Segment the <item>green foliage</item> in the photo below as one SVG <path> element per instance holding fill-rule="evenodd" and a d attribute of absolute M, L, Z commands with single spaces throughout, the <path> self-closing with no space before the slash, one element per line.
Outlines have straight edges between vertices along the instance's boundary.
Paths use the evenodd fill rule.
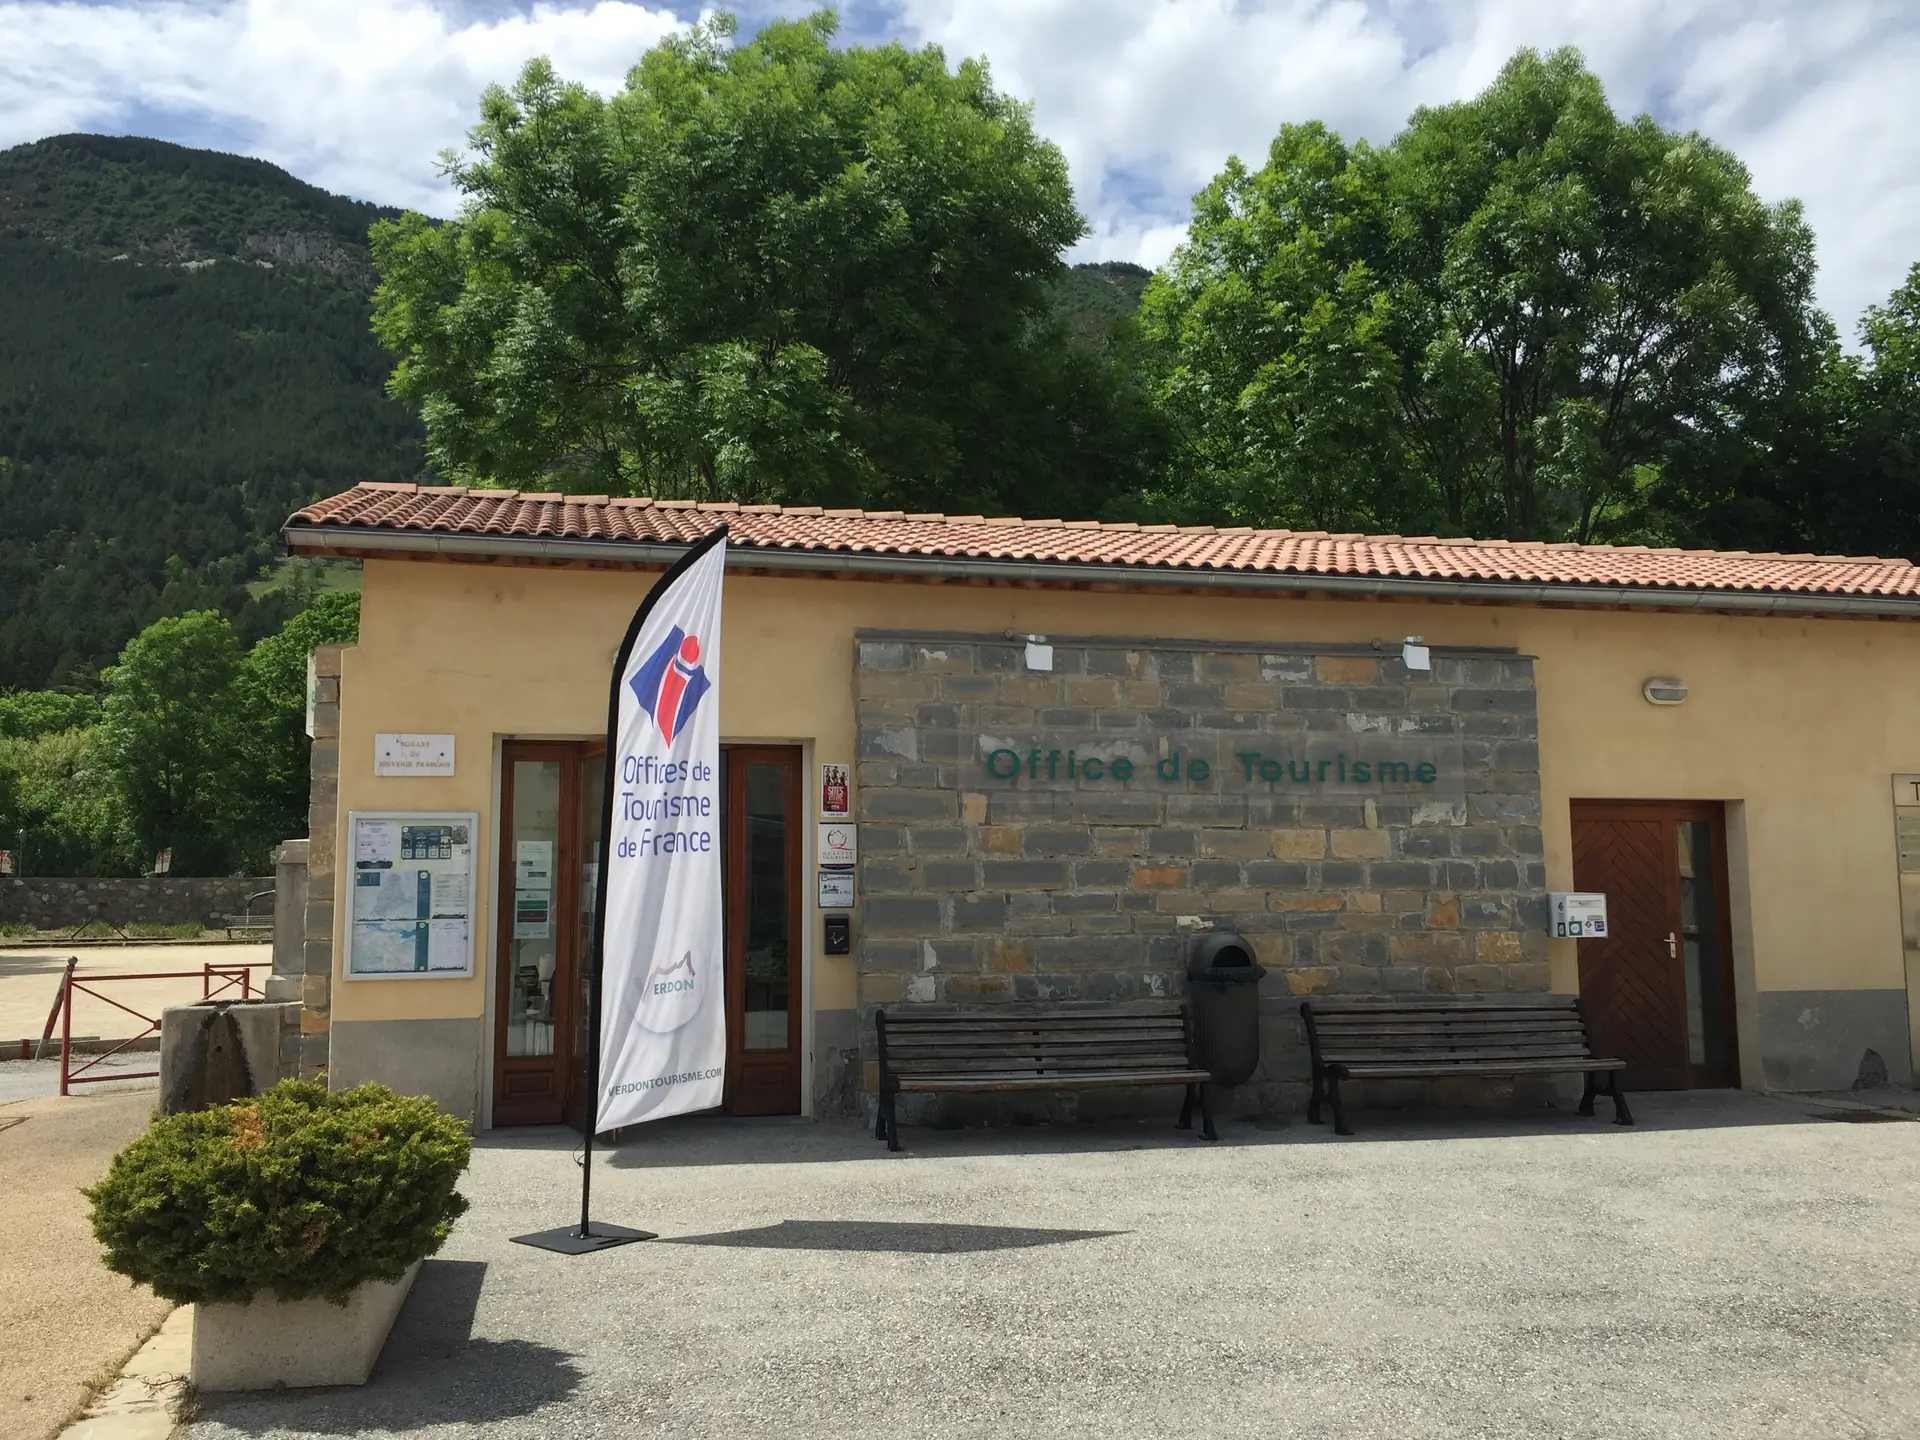
<path fill-rule="evenodd" d="M 145 141 L 65 137 L 0 152 L 0 523 L 0 687 L 85 687 L 128 639 L 157 617 L 217 607 L 247 642 L 271 632 L 301 605 L 300 595 L 247 592 L 286 516 L 299 505 L 363 479 L 412 479 L 422 462 L 419 422 L 382 393 L 390 362 L 369 329 L 371 268 L 364 228 L 380 212 L 304 185 L 270 165 Z"/>
<path fill-rule="evenodd" d="M 454 1188 L 470 1158 L 470 1142 L 462 1124 L 426 1099 L 400 1096 L 375 1083 L 331 1095 L 313 1081 L 286 1080 L 254 1100 L 160 1119 L 115 1157 L 105 1178 L 88 1190 L 93 1228 L 109 1267 L 177 1303 L 243 1302 L 268 1291 L 287 1301 L 322 1296 L 341 1304 L 364 1281 L 397 1281 L 411 1264 L 438 1251 L 468 1203 Z"/>
<path fill-rule="evenodd" d="M 54 731 L 26 739 L 0 738 L 0 846 L 14 850 L 17 873 L 43 875 L 120 875 L 137 873 L 143 865 L 127 822 L 125 806 L 101 747 L 98 727 Z"/>
<path fill-rule="evenodd" d="M 98 696 L 44 690 L 0 693 L 0 738 L 31 739 L 96 723 L 100 716 L 100 702 Z"/>
<path fill-rule="evenodd" d="M 273 844 L 306 831 L 310 743 L 304 731 L 307 658 L 319 644 L 351 643 L 358 635 L 359 592 L 323 591 L 275 632 L 242 655 L 233 625 L 216 611 L 204 610 L 156 621 L 126 646 L 119 665 L 104 671 L 107 699 L 37 691 L 0 695 L 0 846 L 19 850 L 22 868 L 42 875 L 141 874 L 159 849 L 172 848 L 175 874 L 261 874 Z"/>
<path fill-rule="evenodd" d="M 1763 206 L 1738 160 L 1700 136 L 1671 134 L 1646 117 L 1620 122 L 1576 52 L 1519 53 L 1477 100 L 1418 112 L 1388 148 L 1348 147 L 1320 125 L 1284 127 L 1260 172 L 1233 163 L 1198 199 L 1190 238 L 1145 297 L 1143 319 L 1151 384 L 1185 443 L 1161 503 L 1175 513 L 1348 527 L 1585 540 L 1666 538 L 1731 497 L 1767 460 L 1769 416 L 1817 377 L 1831 328 L 1812 304 L 1812 239 L 1796 205 Z"/>
<path fill-rule="evenodd" d="M 1070 340 L 1051 312 L 1062 250 L 1083 233 L 1060 152 L 1034 135 L 1026 109 L 996 92 L 977 60 L 950 70 L 939 49 L 831 47 L 833 16 L 770 24 L 738 49 L 725 16 L 649 50 L 611 101 L 559 79 L 545 60 L 529 64 L 512 90 L 489 89 L 467 154 L 449 168 L 467 203 L 459 222 L 438 227 L 417 216 L 374 227 L 377 331 L 400 358 L 390 389 L 423 409 L 433 461 L 454 480 L 668 496 L 956 509 L 1004 507 L 1082 514 L 1125 489 L 1145 447 L 1117 370 Z"/>
<path fill-rule="evenodd" d="M 220 873 L 227 861 L 231 835 L 242 805 L 235 788 L 243 776 L 240 757 L 241 725 L 233 688 L 243 657 L 230 623 L 215 610 L 202 610 L 156 621 L 126 646 L 119 664 L 102 672 L 108 691 L 101 728 L 103 751 L 125 806 L 132 833 L 142 855 L 171 847 L 184 874 Z"/>
<path fill-rule="evenodd" d="M 245 725 L 242 751 L 246 758 L 247 833 L 264 843 L 305 833 L 309 806 L 309 740 L 305 732 L 307 666 L 313 650 L 324 644 L 351 643 L 357 639 L 360 597 L 358 590 L 324 592 L 276 633 L 259 641 L 248 654 L 237 676 L 237 708 Z"/>

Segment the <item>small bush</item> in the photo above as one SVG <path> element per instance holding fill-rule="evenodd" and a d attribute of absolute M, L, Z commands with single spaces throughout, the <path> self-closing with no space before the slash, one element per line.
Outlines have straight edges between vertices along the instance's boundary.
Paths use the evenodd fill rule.
<path fill-rule="evenodd" d="M 471 1155 L 464 1125 L 425 1099 L 400 1096 L 375 1083 L 332 1095 L 313 1081 L 288 1080 L 254 1100 L 160 1119 L 115 1157 L 105 1178 L 88 1190 L 94 1231 L 110 1267 L 175 1302 L 243 1302 L 266 1290 L 288 1301 L 322 1295 L 340 1304 L 365 1280 L 398 1280 L 411 1264 L 437 1251 L 468 1203 L 454 1188 Z"/>

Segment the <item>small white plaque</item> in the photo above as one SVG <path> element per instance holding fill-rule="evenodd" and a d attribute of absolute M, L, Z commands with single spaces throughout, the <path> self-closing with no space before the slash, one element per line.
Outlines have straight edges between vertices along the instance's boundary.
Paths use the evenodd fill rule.
<path fill-rule="evenodd" d="M 857 860 L 857 833 L 855 824 L 848 822 L 832 822 L 819 825 L 819 863 L 822 867 L 851 869 Z"/>
<path fill-rule="evenodd" d="M 376 735 L 375 776 L 452 776 L 455 772 L 455 736 L 451 734 L 380 733 Z"/>
<path fill-rule="evenodd" d="M 820 909 L 835 910 L 851 910 L 855 901 L 855 877 L 850 871 L 833 871 L 821 870 L 817 876 L 818 905 Z"/>

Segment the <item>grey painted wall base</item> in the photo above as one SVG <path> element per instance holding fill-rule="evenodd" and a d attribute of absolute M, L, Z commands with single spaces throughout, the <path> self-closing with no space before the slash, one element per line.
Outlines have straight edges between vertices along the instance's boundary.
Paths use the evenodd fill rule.
<path fill-rule="evenodd" d="M 449 1113 L 477 1127 L 480 1090 L 479 1069 L 482 1046 L 482 1018 L 364 1021 L 334 1021 L 331 1027 L 327 1074 L 330 1088 L 337 1091 L 375 1080 L 402 1094 L 429 1096 Z"/>
<path fill-rule="evenodd" d="M 1761 991 L 1758 996 L 1762 1073 L 1768 1089 L 1791 1091 L 1843 1090 L 1881 1085 L 1911 1086 L 1913 1078 L 1906 991 L 1902 989 Z"/>
<path fill-rule="evenodd" d="M 815 1011 L 813 1042 L 814 1068 L 814 1091 L 812 1113 L 815 1119 L 843 1118 L 861 1113 L 861 1076 L 859 1012 L 853 1009 L 823 1010 Z"/>

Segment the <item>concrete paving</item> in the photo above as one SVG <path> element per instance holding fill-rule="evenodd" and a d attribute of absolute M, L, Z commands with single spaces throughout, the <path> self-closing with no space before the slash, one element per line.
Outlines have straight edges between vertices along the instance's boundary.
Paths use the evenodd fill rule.
<path fill-rule="evenodd" d="M 158 1089 L 158 1078 L 120 1079 L 121 1075 L 156 1072 L 160 1053 L 155 1049 L 104 1055 L 77 1055 L 73 1062 L 76 1072 L 85 1077 L 101 1077 L 72 1087 L 74 1094 L 116 1093 L 132 1089 Z M 52 1059 L 0 1061 L 0 1106 L 27 1099 L 57 1096 L 59 1088 L 59 1062 L 55 1046 Z"/>
<path fill-rule="evenodd" d="M 80 1188 L 101 1178 L 114 1154 L 147 1127 L 154 1102 L 153 1095 L 120 1093 L 33 1100 L 0 1107 L 0 1286 L 0 1435 L 10 1440 L 41 1440 L 72 1416 L 93 1381 L 108 1378 L 172 1307 L 103 1266 Z"/>
<path fill-rule="evenodd" d="M 98 995 L 76 990 L 73 1034 L 119 1039 L 141 1033 L 143 1023 L 118 1005 L 155 1017 L 166 1005 L 196 1003 L 202 996 L 202 965 L 249 967 L 252 992 L 257 995 L 271 969 L 271 943 L 213 943 L 107 946 L 49 945 L 44 947 L 0 949 L 0 1045 L 41 1036 L 56 998 L 68 956 L 79 957 L 78 979 L 158 973 L 193 972 L 190 977 L 167 980 L 124 980 L 101 984 Z M 221 993 L 238 999 L 238 990 L 231 988 Z M 57 1045 L 59 1029 L 56 1021 L 53 1038 Z"/>
<path fill-rule="evenodd" d="M 426 1264 L 371 1384 L 358 1390 L 203 1398 L 192 1440 L 313 1437 L 852 1436 L 1541 1437 L 1882 1437 L 1920 1434 L 1920 1122 L 1838 1123 L 1816 1117 L 1837 1105 L 1725 1093 L 1634 1097 L 1635 1129 L 1560 1113 L 1357 1114 L 1354 1140 L 1309 1127 L 1229 1125 L 1212 1148 L 1158 1125 L 905 1132 L 909 1153 L 892 1157 L 852 1125 L 678 1120 L 647 1128 L 596 1168 L 597 1215 L 662 1231 L 663 1239 L 586 1258 L 563 1257 L 508 1243 L 511 1235 L 567 1222 L 578 1199 L 568 1132 L 504 1132 L 481 1139 L 466 1189 L 475 1204 L 442 1255 Z"/>

